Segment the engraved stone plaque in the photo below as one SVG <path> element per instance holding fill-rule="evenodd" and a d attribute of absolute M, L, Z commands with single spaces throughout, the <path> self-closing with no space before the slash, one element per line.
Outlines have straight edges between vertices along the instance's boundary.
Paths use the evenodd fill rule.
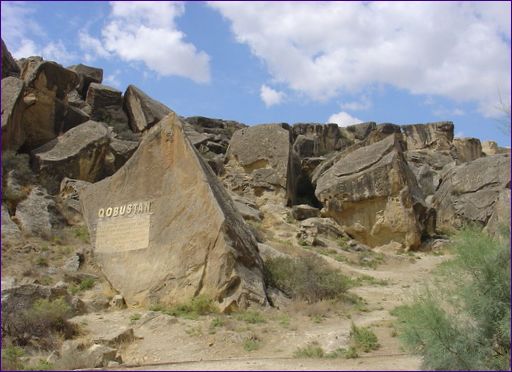
<path fill-rule="evenodd" d="M 96 243 L 95 248 L 97 252 L 111 253 L 116 252 L 122 252 L 147 248 L 149 244 L 149 240 L 150 220 L 151 214 L 142 214 L 128 217 L 124 216 L 113 218 L 102 218 L 98 219 L 96 235 Z"/>

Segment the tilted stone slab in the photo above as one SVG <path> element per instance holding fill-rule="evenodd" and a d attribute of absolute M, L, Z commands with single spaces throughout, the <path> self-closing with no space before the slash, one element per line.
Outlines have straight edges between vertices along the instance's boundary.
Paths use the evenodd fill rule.
<path fill-rule="evenodd" d="M 254 238 L 240 216 L 226 191 L 186 137 L 181 121 L 173 112 L 148 131 L 134 154 L 121 169 L 112 176 L 84 189 L 80 196 L 84 217 L 89 229 L 96 259 L 109 281 L 125 298 L 128 304 L 174 303 L 186 301 L 198 295 L 206 295 L 218 301 L 222 310 L 227 311 L 237 307 L 245 307 L 251 302 L 266 304 L 266 300 L 261 261 Z"/>
<path fill-rule="evenodd" d="M 124 95 L 123 106 L 127 114 L 128 114 L 129 124 L 133 132 L 141 132 L 151 127 L 160 121 L 164 117 L 172 111 L 163 104 L 151 98 L 141 90 L 133 85 L 129 85 Z"/>

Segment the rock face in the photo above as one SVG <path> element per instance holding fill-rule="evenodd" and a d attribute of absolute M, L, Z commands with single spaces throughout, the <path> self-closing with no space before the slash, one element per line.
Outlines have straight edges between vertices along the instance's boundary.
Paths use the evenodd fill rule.
<path fill-rule="evenodd" d="M 91 184 L 89 182 L 67 178 L 64 178 L 61 183 L 60 188 L 60 192 L 57 199 L 57 207 L 69 225 L 77 225 L 83 223 L 83 221 L 79 199 L 79 191 Z"/>
<path fill-rule="evenodd" d="M 72 122 L 77 123 L 77 119 L 69 119 L 67 110 L 66 95 L 75 87 L 78 82 L 78 76 L 73 72 L 54 62 L 43 61 L 34 64 L 31 70 L 25 71 L 24 79 L 27 87 L 24 99 L 26 107 L 23 113 L 23 128 L 26 133 L 26 139 L 25 146 L 30 149 L 36 148 L 51 140 L 64 131 L 66 126 L 70 127 Z"/>
<path fill-rule="evenodd" d="M 48 238 L 51 236 L 52 228 L 52 217 L 50 213 L 50 208 L 54 205 L 53 201 L 43 188 L 39 187 L 34 187 L 25 200 L 18 204 L 15 215 L 22 232 L 27 235 L 36 236 L 40 236 L 44 238 Z"/>
<path fill-rule="evenodd" d="M 436 122 L 438 123 L 416 124 L 402 126 L 402 131 L 405 137 L 407 144 L 407 150 L 425 149 L 446 150 L 450 149 L 453 138 L 453 134 L 454 126 L 452 122 Z"/>
<path fill-rule="evenodd" d="M 493 155 L 503 153 L 510 153 L 510 149 L 499 147 L 495 141 L 486 141 L 482 142 L 482 152 L 486 155 Z"/>
<path fill-rule="evenodd" d="M 11 76 L 18 77 L 20 73 L 20 69 L 16 62 L 7 48 L 2 38 L 1 42 L 2 44 L 2 79 Z M 2 92 L 3 94 L 3 87 Z M 3 102 L 2 105 L 3 108 Z"/>
<path fill-rule="evenodd" d="M 8 241 L 17 241 L 21 239 L 21 232 L 18 226 L 11 219 L 6 206 L 2 202 L 1 211 L 1 235 L 3 244 Z"/>
<path fill-rule="evenodd" d="M 265 124 L 241 129 L 234 133 L 228 149 L 226 168 L 229 174 L 228 182 L 232 191 L 251 190 L 257 197 L 265 191 L 271 191 L 288 200 L 292 198 L 294 193 L 292 189 L 293 159 L 294 155 L 291 150 L 290 135 L 288 128 L 278 124 Z"/>
<path fill-rule="evenodd" d="M 95 245 L 94 255 L 111 283 L 125 298 L 128 304 L 141 303 L 169 303 L 182 302 L 201 294 L 206 295 L 218 301 L 222 310 L 227 311 L 237 307 L 244 307 L 250 302 L 267 303 L 262 273 L 262 261 L 258 254 L 256 242 L 234 206 L 228 194 L 185 136 L 182 123 L 173 112 L 148 131 L 136 152 L 124 166 L 113 176 L 92 185 L 81 192 L 80 196 L 84 217 Z"/>
<path fill-rule="evenodd" d="M 15 77 L 7 77 L 2 79 L 2 92 L 1 96 L 2 106 L 2 150 L 16 150 L 24 143 L 26 136 L 25 131 L 22 125 L 22 120 L 23 112 L 25 108 L 25 104 L 23 99 L 24 95 L 24 83 L 22 80 Z"/>
<path fill-rule="evenodd" d="M 72 65 L 67 68 L 73 71 L 78 75 L 79 79 L 77 90 L 81 97 L 85 98 L 90 84 L 95 83 L 101 84 L 103 77 L 103 71 L 101 68 L 97 68 L 81 64 L 76 65 Z"/>
<path fill-rule="evenodd" d="M 90 119 L 97 121 L 104 122 L 108 125 L 114 127 L 114 130 L 118 133 L 129 131 L 128 124 L 128 118 L 122 107 L 123 105 L 123 100 L 121 92 L 108 86 L 95 83 L 91 83 L 87 91 L 86 102 L 91 108 Z"/>
<path fill-rule="evenodd" d="M 110 139 L 108 129 L 104 124 L 93 121 L 89 121 L 70 130 L 57 139 L 33 151 L 33 168 L 39 173 L 42 184 L 46 187 L 51 194 L 56 194 L 59 190 L 61 180 L 66 177 L 92 182 L 99 180 L 102 176 L 104 160 L 109 148 Z"/>
<path fill-rule="evenodd" d="M 510 190 L 510 154 L 501 154 L 484 157 L 452 168 L 443 175 L 442 182 L 433 199 L 433 205 L 437 211 L 437 228 L 447 229 L 458 228 L 469 222 L 477 223 L 485 227 L 495 210 L 495 205 L 501 193 Z M 496 219 L 503 220 L 506 218 L 496 216 Z"/>
<path fill-rule="evenodd" d="M 407 162 L 410 168 L 416 177 L 418 185 L 421 189 L 425 196 L 433 195 L 439 185 L 443 171 L 452 166 L 456 166 L 456 162 L 451 155 L 449 151 L 441 150 L 437 151 L 425 150 L 414 150 L 405 152 Z"/>
<path fill-rule="evenodd" d="M 480 140 L 476 138 L 455 138 L 453 141 L 453 147 L 454 157 L 461 162 L 465 162 L 472 161 L 481 157 L 482 155 L 482 148 Z"/>
<path fill-rule="evenodd" d="M 127 114 L 128 114 L 129 124 L 133 132 L 141 132 L 151 127 L 160 121 L 160 120 L 171 112 L 169 108 L 145 94 L 143 91 L 133 85 L 129 85 L 124 95 L 124 108 Z"/>
<path fill-rule="evenodd" d="M 326 215 L 334 218 L 349 235 L 370 246 L 382 245 L 394 241 L 404 244 L 406 248 L 415 248 L 419 246 L 424 228 L 422 220 L 426 212 L 423 196 L 417 185 L 416 181 L 404 158 L 400 134 L 396 134 L 374 144 L 357 149 L 339 160 L 318 179 L 315 194 L 324 206 Z"/>

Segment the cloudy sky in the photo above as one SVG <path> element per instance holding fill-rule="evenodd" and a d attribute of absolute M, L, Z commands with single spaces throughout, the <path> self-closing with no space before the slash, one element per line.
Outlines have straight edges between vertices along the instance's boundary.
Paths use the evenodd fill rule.
<path fill-rule="evenodd" d="M 183 116 L 199 115 L 235 120 L 250 124 L 274 122 L 335 122 L 341 125 L 370 121 L 404 124 L 449 120 L 455 123 L 457 136 L 474 137 L 498 141 L 502 145 L 510 146 L 510 134 L 502 130 L 503 107 L 510 107 L 511 55 L 511 2 L 298 2 L 290 3 L 243 2 L 17 2 L 1 1 L 1 35 L 16 59 L 37 54 L 65 65 L 82 63 L 104 68 L 104 83 L 124 91 L 128 85 L 133 83 Z"/>

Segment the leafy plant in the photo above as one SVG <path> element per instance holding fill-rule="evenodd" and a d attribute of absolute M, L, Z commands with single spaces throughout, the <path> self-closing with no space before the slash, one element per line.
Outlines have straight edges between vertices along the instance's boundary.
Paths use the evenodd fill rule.
<path fill-rule="evenodd" d="M 365 352 L 369 352 L 373 350 L 377 350 L 380 346 L 378 342 L 378 339 L 374 332 L 368 327 L 357 327 L 353 322 L 351 326 L 350 337 L 351 343 L 353 347 L 357 350 L 361 350 Z"/>

